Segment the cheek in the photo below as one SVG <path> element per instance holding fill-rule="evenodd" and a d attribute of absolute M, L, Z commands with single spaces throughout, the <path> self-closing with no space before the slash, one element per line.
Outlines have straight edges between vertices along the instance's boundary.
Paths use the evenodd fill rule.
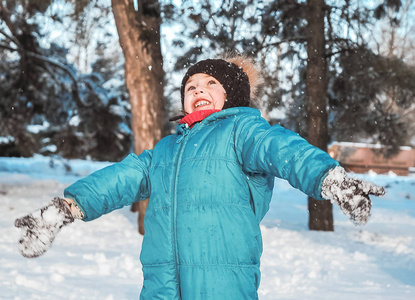
<path fill-rule="evenodd" d="M 226 93 L 223 91 L 218 91 L 215 96 L 216 96 L 215 98 L 217 99 L 215 107 L 217 109 L 222 109 L 222 108 L 224 105 L 226 98 Z"/>
<path fill-rule="evenodd" d="M 185 110 L 189 108 L 190 106 L 190 101 L 191 101 L 190 97 L 189 97 L 185 95 L 184 98 L 184 108 Z"/>

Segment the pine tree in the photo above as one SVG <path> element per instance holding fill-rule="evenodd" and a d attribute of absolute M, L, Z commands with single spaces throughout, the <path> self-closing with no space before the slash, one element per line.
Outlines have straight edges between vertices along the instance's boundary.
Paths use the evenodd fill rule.
<path fill-rule="evenodd" d="M 46 155 L 61 155 L 65 157 L 90 158 L 102 160 L 115 160 L 123 158 L 130 150 L 132 134 L 129 129 L 130 113 L 125 93 L 114 93 L 104 87 L 105 81 L 99 73 L 81 74 L 67 60 L 68 51 L 65 47 L 52 43 L 46 46 L 41 46 L 40 40 L 45 41 L 43 23 L 54 22 L 59 25 L 66 16 L 53 14 L 49 9 L 52 2 L 20 1 L 0 2 L 0 17 L 3 22 L 0 27 L 2 55 L 1 74 L 6 74 L 0 78 L 3 90 L 0 107 L 0 135 L 10 137 L 10 144 L 0 146 L 0 155 L 31 156 L 34 152 Z M 108 70 L 112 68 L 106 68 L 107 77 L 111 77 Z M 80 9 L 78 5 L 74 10 Z"/>

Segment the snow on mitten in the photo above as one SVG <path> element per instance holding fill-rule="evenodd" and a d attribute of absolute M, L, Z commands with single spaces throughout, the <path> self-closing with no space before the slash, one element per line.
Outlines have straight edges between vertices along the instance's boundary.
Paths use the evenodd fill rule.
<path fill-rule="evenodd" d="M 68 205 L 64 199 L 57 197 L 55 197 L 50 204 L 26 216 L 15 220 L 15 226 L 22 229 L 22 235 L 18 245 L 19 252 L 25 257 L 32 258 L 40 256 L 49 249 L 55 237 L 62 227 L 73 222 L 74 220 Z"/>
<path fill-rule="evenodd" d="M 330 170 L 327 175 L 322 184 L 322 190 L 321 194 L 324 199 L 330 200 L 339 205 L 343 213 L 349 217 L 355 225 L 362 225 L 366 224 L 370 216 L 370 212 L 372 204 L 369 195 L 381 196 L 385 194 L 385 189 L 382 187 L 360 179 L 349 177 L 342 167 L 336 167 Z"/>

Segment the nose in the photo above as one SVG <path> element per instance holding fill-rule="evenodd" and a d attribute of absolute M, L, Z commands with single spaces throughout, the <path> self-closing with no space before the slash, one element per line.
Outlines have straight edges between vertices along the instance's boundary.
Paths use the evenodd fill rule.
<path fill-rule="evenodd" d="M 199 87 L 198 87 L 194 90 L 194 94 L 196 95 L 201 94 L 205 93 L 204 92 L 203 88 Z"/>

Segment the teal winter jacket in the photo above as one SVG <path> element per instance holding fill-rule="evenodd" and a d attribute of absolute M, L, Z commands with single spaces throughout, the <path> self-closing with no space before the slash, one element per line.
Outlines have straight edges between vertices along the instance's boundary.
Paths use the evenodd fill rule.
<path fill-rule="evenodd" d="M 260 258 L 262 251 L 262 242 L 259 224 L 268 210 L 273 188 L 274 177 L 286 179 L 293 186 L 316 199 L 321 199 L 321 183 L 328 171 L 339 164 L 326 153 L 311 145 L 297 134 L 277 125 L 271 127 L 260 115 L 259 111 L 253 108 L 240 107 L 223 110 L 210 115 L 191 129 L 185 124 L 179 125 L 176 134 L 165 137 L 151 150 L 145 151 L 138 156 L 131 154 L 121 162 L 98 171 L 68 187 L 65 191 L 65 196 L 74 199 L 84 214 L 84 220 L 89 221 L 134 202 L 150 198 L 145 217 L 145 232 L 140 259 L 143 267 L 144 281 L 140 299 L 172 299 L 195 300 L 202 299 L 227 300 L 256 299 L 260 280 Z"/>

